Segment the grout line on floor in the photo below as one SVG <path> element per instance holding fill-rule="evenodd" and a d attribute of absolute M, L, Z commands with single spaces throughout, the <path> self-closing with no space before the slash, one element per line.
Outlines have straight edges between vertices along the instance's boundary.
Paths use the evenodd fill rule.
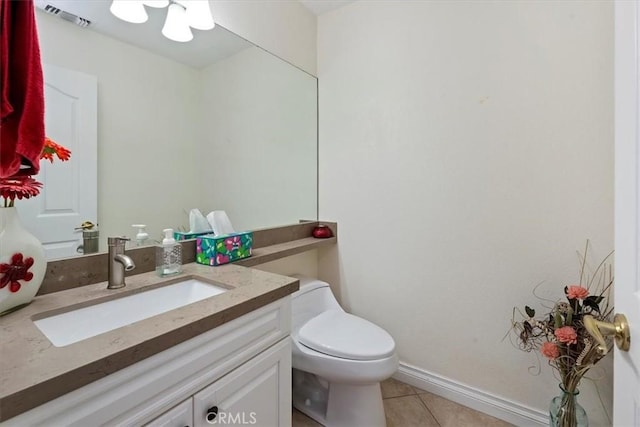
<path fill-rule="evenodd" d="M 415 393 L 410 393 L 412 394 L 403 394 L 395 396 L 389 396 L 382 399 L 384 400 L 392 399 L 396 398 L 412 396 L 416 396 L 419 394 Z"/>
<path fill-rule="evenodd" d="M 440 422 L 433 412 L 430 409 L 426 403 L 421 399 L 419 394 L 417 392 L 416 395 L 420 402 L 426 409 L 431 415 L 438 425 L 439 426 L 441 426 Z"/>
<path fill-rule="evenodd" d="M 404 395 L 400 396 L 396 396 L 390 397 L 383 399 L 384 400 L 382 401 L 387 400 L 399 399 L 413 396 L 415 395 Z"/>

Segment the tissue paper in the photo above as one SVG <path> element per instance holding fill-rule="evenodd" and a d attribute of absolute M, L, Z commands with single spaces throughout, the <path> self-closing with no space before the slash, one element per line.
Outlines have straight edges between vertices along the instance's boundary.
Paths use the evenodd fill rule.
<path fill-rule="evenodd" d="M 199 233 L 208 232 L 206 233 L 213 231 L 208 221 L 199 209 L 192 209 L 189 215 L 190 233 Z"/>
<path fill-rule="evenodd" d="M 217 210 L 209 213 L 206 218 L 214 234 L 218 236 L 223 235 L 234 233 L 235 231 L 225 211 L 221 210 Z"/>
<path fill-rule="evenodd" d="M 212 233 L 211 227 L 208 221 L 204 216 L 199 209 L 195 208 L 190 211 L 189 215 L 189 219 L 190 231 L 185 233 L 186 232 L 174 232 L 174 238 L 177 240 L 183 240 L 192 239 L 198 236 Z"/>

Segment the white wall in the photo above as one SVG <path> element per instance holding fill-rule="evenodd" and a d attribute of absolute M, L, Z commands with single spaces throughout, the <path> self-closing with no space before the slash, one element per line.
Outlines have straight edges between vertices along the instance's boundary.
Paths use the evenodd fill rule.
<path fill-rule="evenodd" d="M 559 389 L 544 361 L 540 378 L 527 373 L 536 357 L 519 351 L 502 339 L 509 328 L 513 306 L 538 305 L 531 289 L 544 280 L 544 294 L 560 297 L 564 286 L 578 281 L 577 251 L 589 237 L 594 245 L 594 262 L 613 248 L 613 4 L 609 2 L 534 2 L 360 1 L 321 16 L 318 25 L 318 65 L 320 114 L 320 218 L 340 223 L 340 248 L 321 252 L 319 274 L 333 282 L 346 308 L 385 327 L 396 339 L 401 360 L 424 371 L 452 379 L 494 395 L 544 411 Z M 580 400 L 587 409 L 593 426 L 608 422 L 590 382 L 583 381 Z M 611 374 L 605 373 L 598 385 L 609 410 L 611 406 Z"/>
<path fill-rule="evenodd" d="M 205 212 L 225 208 L 236 230 L 291 224 L 300 219 L 317 217 L 317 80 L 257 47 L 251 47 L 202 69 L 202 122 L 204 129 L 201 143 L 206 149 L 208 156 L 200 156 L 197 165 L 201 179 L 201 209 Z"/>
<path fill-rule="evenodd" d="M 197 157 L 194 141 L 198 140 L 200 129 L 192 120 L 199 112 L 199 100 L 200 71 L 89 30 L 84 29 L 37 10 L 37 18 L 43 62 L 60 66 L 98 76 L 98 218 L 86 218 L 99 223 L 101 231 L 101 246 L 105 249 L 106 237 L 134 233 L 131 223 L 145 223 L 154 233 L 152 238 L 158 238 L 160 229 L 185 224 L 184 207 L 197 206 L 198 196 L 195 169 L 166 169 L 165 173 L 175 179 L 159 179 L 158 174 L 162 166 L 192 163 Z"/>
<path fill-rule="evenodd" d="M 269 1 L 259 0 L 210 0 L 213 15 L 218 24 L 259 46 L 310 73 L 316 76 L 316 45 L 317 23 L 316 17 L 297 0 L 273 0 Z"/>
<path fill-rule="evenodd" d="M 316 250 L 312 250 L 284 258 L 259 265 L 251 268 L 287 276 L 297 275 L 295 274 L 311 277 L 318 277 L 318 254 Z"/>

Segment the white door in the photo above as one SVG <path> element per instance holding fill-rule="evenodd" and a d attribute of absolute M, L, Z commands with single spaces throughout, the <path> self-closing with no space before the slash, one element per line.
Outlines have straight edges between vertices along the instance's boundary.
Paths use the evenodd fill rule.
<path fill-rule="evenodd" d="M 614 425 L 623 427 L 640 426 L 640 241 L 640 83 L 640 38 L 638 34 L 640 18 L 640 7 L 637 1 L 616 1 L 615 8 L 615 138 L 615 175 L 615 306 L 616 312 L 625 314 L 629 322 L 631 337 L 631 345 L 628 353 L 614 349 Z"/>
<path fill-rule="evenodd" d="M 56 158 L 52 164 L 46 160 L 41 161 L 41 171 L 35 178 L 44 184 L 40 195 L 31 199 L 19 201 L 16 206 L 19 211 L 22 224 L 42 242 L 48 259 L 73 256 L 77 254 L 78 247 L 82 242 L 82 234 L 73 230 L 86 220 L 97 223 L 97 78 L 93 76 L 55 66 L 44 64 L 45 88 L 45 127 L 47 136 L 59 144 L 71 150 L 71 159 L 65 163 Z"/>
<path fill-rule="evenodd" d="M 195 427 L 207 427 L 211 425 L 253 425 L 257 427 L 291 426 L 291 348 L 290 339 L 286 338 L 231 372 L 193 396 L 193 414 Z"/>

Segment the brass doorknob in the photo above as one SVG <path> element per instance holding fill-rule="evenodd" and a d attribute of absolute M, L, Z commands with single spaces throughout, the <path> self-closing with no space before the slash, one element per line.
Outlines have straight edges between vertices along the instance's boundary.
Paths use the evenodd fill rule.
<path fill-rule="evenodd" d="M 613 323 L 611 323 L 595 320 L 591 315 L 585 315 L 583 318 L 583 323 L 586 329 L 598 343 L 598 349 L 601 355 L 605 355 L 607 352 L 607 346 L 603 336 L 614 335 L 616 344 L 619 349 L 623 351 L 628 351 L 630 347 L 630 334 L 628 322 L 626 316 L 623 314 L 615 314 Z"/>

